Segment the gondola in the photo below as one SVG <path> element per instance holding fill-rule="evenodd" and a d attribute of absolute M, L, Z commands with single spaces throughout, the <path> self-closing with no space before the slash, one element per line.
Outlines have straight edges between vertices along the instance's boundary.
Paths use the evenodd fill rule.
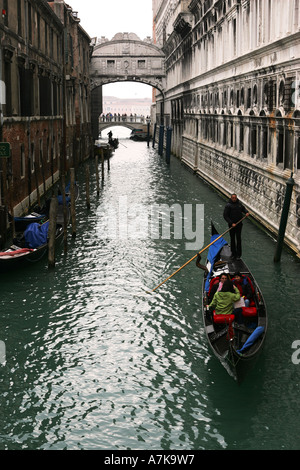
<path fill-rule="evenodd" d="M 267 331 L 267 309 L 262 293 L 254 277 L 245 263 L 242 259 L 232 259 L 230 247 L 224 238 L 220 236 L 212 223 L 211 245 L 209 249 L 203 283 L 202 309 L 205 332 L 211 349 L 230 375 L 239 383 L 243 381 L 249 369 L 253 367 L 263 347 Z M 210 290 L 213 284 L 217 282 L 222 272 L 228 273 L 231 279 L 235 272 L 240 272 L 245 280 L 250 284 L 253 294 L 250 306 L 242 308 L 242 314 L 237 318 L 233 315 L 218 315 L 208 307 L 211 301 Z"/>
<path fill-rule="evenodd" d="M 18 217 L 14 217 L 15 229 L 17 232 L 21 232 L 25 230 L 28 225 L 32 223 L 40 223 L 44 220 L 48 218 L 46 213 L 41 213 L 33 211 L 27 215 Z"/>
<path fill-rule="evenodd" d="M 5 273 L 9 271 L 17 269 L 27 264 L 36 262 L 42 259 L 48 251 L 48 230 L 49 220 L 42 223 L 36 222 L 27 226 L 24 232 L 18 233 L 11 246 L 0 252 L 0 273 Z M 63 206 L 59 204 L 57 216 L 56 225 L 55 246 L 59 245 L 63 238 L 64 230 L 64 213 Z M 70 219 L 70 210 L 67 206 L 67 224 Z M 30 241 L 34 238 L 36 246 Z M 36 240 L 40 237 L 40 245 Z M 31 234 L 35 233 L 31 238 Z"/>
<path fill-rule="evenodd" d="M 43 207 L 36 206 L 33 211 L 26 215 L 22 216 L 14 216 L 15 232 L 24 232 L 30 223 L 41 223 L 49 218 L 49 214 L 51 198 L 48 198 L 45 203 Z M 66 204 L 70 205 L 70 184 L 69 182 L 65 189 L 66 199 Z M 74 186 L 75 192 L 75 201 L 77 201 L 79 194 L 79 188 L 76 181 Z M 59 205 L 63 204 L 63 198 L 59 189 L 58 201 Z M 10 219 L 12 217 L 9 215 Z"/>

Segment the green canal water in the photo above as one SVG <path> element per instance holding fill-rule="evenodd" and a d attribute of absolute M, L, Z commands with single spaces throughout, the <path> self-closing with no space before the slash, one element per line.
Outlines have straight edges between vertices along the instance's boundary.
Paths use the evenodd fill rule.
<path fill-rule="evenodd" d="M 293 346 L 300 338 L 299 318 L 300 292 L 299 288 L 300 264 L 290 252 L 284 250 L 281 263 L 274 265 L 275 240 L 247 219 L 243 229 L 243 256 L 259 283 L 268 306 L 269 324 L 266 346 L 255 367 L 241 385 L 237 385 L 212 354 L 206 342 L 200 308 L 202 273 L 193 262 L 153 293 L 147 293 L 192 257 L 196 251 L 186 249 L 187 238 L 154 238 L 151 233 L 136 233 L 142 212 L 149 218 L 150 210 L 155 204 L 204 206 L 203 232 L 205 245 L 210 241 L 210 220 L 214 219 L 220 232 L 227 229 L 223 216 L 224 199 L 172 157 L 170 166 L 147 144 L 122 140 L 111 161 L 109 173 L 105 165 L 105 178 L 97 197 L 94 164 L 90 161 L 91 181 L 91 208 L 87 211 L 84 190 L 84 169 L 77 176 L 81 189 L 81 196 L 77 205 L 77 237 L 73 241 L 69 232 L 68 254 L 64 255 L 62 246 L 58 251 L 55 269 L 48 271 L 46 259 L 17 272 L 1 276 L 0 340 L 6 345 L 6 362 L 0 366 L 0 449 L 59 449 L 141 450 L 300 449 L 299 399 L 300 355 Z M 133 205 L 139 203 L 145 210 L 133 212 Z M 126 203 L 128 208 L 128 219 L 124 218 Z M 116 226 L 110 220 L 115 216 Z"/>

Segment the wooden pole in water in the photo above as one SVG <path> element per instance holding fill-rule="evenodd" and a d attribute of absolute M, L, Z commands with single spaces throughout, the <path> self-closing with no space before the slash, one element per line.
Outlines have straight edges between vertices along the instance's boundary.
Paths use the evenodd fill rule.
<path fill-rule="evenodd" d="M 10 209 L 12 220 L 12 238 L 14 239 L 16 235 L 15 230 L 14 210 L 13 199 L 13 178 L 11 175 L 10 180 Z"/>
<path fill-rule="evenodd" d="M 101 155 L 102 171 L 102 180 L 104 180 L 104 151 L 102 147 L 101 150 Z"/>
<path fill-rule="evenodd" d="M 96 175 L 96 179 L 97 191 L 97 195 L 98 197 L 100 193 L 99 176 L 98 159 L 98 154 L 97 153 L 95 159 Z"/>
<path fill-rule="evenodd" d="M 67 209 L 66 199 L 65 184 L 65 179 L 63 173 L 61 176 L 62 200 L 63 200 L 63 212 L 64 222 L 63 226 L 64 234 L 64 251 L 66 254 L 68 246 L 67 245 L 67 224 L 68 220 Z"/>
<path fill-rule="evenodd" d="M 86 164 L 85 169 L 86 187 L 86 203 L 87 209 L 90 209 L 90 184 L 89 186 L 90 180 L 89 182 L 90 176 L 89 168 L 88 164 Z"/>
<path fill-rule="evenodd" d="M 152 146 L 154 149 L 155 145 L 156 132 L 157 128 L 157 123 L 155 123 L 154 126 L 153 137 L 153 141 Z"/>
<path fill-rule="evenodd" d="M 76 236 L 76 222 L 75 203 L 75 170 L 76 169 L 72 168 L 70 170 L 70 186 L 71 206 L 71 211 L 72 231 L 72 238 L 75 238 Z"/>
<path fill-rule="evenodd" d="M 172 128 L 170 127 L 168 127 L 167 130 L 166 148 L 166 161 L 169 165 L 170 162 L 171 146 L 172 132 Z"/>
<path fill-rule="evenodd" d="M 108 168 L 108 171 L 110 171 L 110 156 L 109 154 L 108 158 L 107 162 L 108 160 L 108 166 L 107 164 Z"/>
<path fill-rule="evenodd" d="M 161 157 L 163 155 L 163 151 L 164 137 L 164 131 L 165 129 L 163 125 L 160 125 L 159 132 L 159 140 L 158 149 L 158 153 Z"/>
<path fill-rule="evenodd" d="M 58 202 L 57 197 L 53 196 L 52 195 L 50 206 L 49 221 L 48 240 L 49 238 L 48 247 L 48 267 L 52 269 L 55 265 L 55 240 L 56 228 L 57 216 Z"/>

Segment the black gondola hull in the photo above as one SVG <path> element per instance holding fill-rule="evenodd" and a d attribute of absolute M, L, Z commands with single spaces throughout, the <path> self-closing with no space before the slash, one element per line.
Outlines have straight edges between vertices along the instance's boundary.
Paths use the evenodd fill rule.
<path fill-rule="evenodd" d="M 228 251 L 224 257 L 221 250 L 217 263 L 218 267 L 214 264 L 211 272 L 211 265 L 207 262 L 208 273 L 206 272 L 204 276 L 203 287 L 202 310 L 204 326 L 208 342 L 214 354 L 232 377 L 240 383 L 244 380 L 249 370 L 253 368 L 260 355 L 264 345 L 267 329 L 267 315 L 266 306 L 259 286 L 246 264 L 240 259 L 232 259 L 228 255 Z M 215 279 L 217 280 L 221 272 L 227 272 L 231 278 L 235 272 L 240 272 L 251 282 L 253 289 L 253 300 L 255 317 L 242 317 L 238 323 L 236 318 L 231 322 L 227 321 L 221 325 L 215 324 L 213 313 L 208 310 L 207 305 L 213 300 L 208 298 L 207 285 L 207 276 L 211 276 L 211 282 Z M 250 347 L 246 348 L 242 353 L 238 352 L 245 344 L 254 331 L 263 331 Z M 211 234 L 217 234 L 214 226 Z"/>

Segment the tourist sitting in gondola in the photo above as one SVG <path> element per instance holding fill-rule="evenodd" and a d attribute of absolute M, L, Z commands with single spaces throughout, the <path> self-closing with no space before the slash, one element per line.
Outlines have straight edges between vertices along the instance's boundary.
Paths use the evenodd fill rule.
<path fill-rule="evenodd" d="M 223 284 L 221 290 L 216 292 L 211 303 L 209 305 L 209 309 L 215 308 L 215 315 L 232 315 L 234 308 L 234 303 L 240 299 L 240 293 L 236 286 L 234 286 L 232 282 L 228 278 Z"/>
<path fill-rule="evenodd" d="M 234 284 L 238 289 L 240 293 L 241 297 L 244 297 L 245 307 L 249 307 L 251 303 L 253 300 L 253 288 L 250 282 L 251 282 L 247 277 L 243 275 L 239 272 L 235 272 L 232 280 Z"/>
<path fill-rule="evenodd" d="M 227 273 L 223 272 L 219 277 L 215 278 L 213 278 L 210 284 L 210 289 L 208 293 L 208 301 L 211 302 L 214 296 L 214 295 L 217 291 L 221 291 L 222 288 L 225 281 L 229 279 L 229 275 Z"/>

